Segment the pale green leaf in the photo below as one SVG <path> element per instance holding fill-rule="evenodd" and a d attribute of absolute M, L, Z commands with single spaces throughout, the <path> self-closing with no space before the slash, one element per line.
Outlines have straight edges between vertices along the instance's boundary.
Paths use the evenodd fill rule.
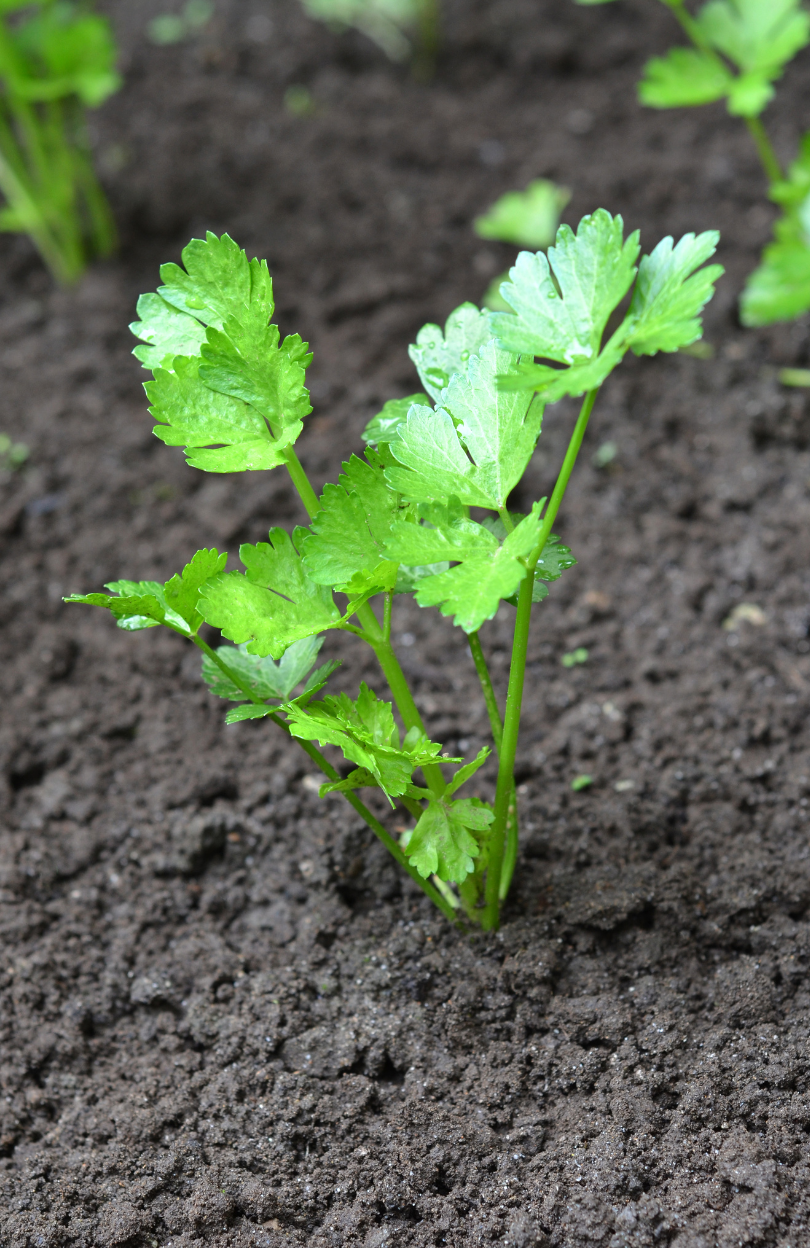
<path fill-rule="evenodd" d="M 295 542 L 280 528 L 270 529 L 270 542 L 242 546 L 239 553 L 247 573 L 232 572 L 220 574 L 207 583 L 201 596 L 199 608 L 206 622 L 220 629 L 226 638 L 239 644 L 247 643 L 247 653 L 279 659 L 293 642 L 336 626 L 341 617 L 328 589 L 314 583 L 308 575 L 296 549 L 305 535 L 305 530 L 299 529 L 294 533 Z"/>
<path fill-rule="evenodd" d="M 183 570 L 167 582 L 118 580 L 107 585 L 110 594 L 71 595 L 64 601 L 104 607 L 113 614 L 120 626 L 132 632 L 162 623 L 191 637 L 197 633 L 202 622 L 202 616 L 198 608 L 200 591 L 209 579 L 218 575 L 227 563 L 227 554 L 204 549 L 197 552 Z"/>
<path fill-rule="evenodd" d="M 171 369 L 174 356 L 198 356 L 207 331 L 200 321 L 174 307 L 154 292 L 140 295 L 136 309 L 141 320 L 132 323 L 129 327 L 133 334 L 144 342 L 132 351 L 145 368 L 153 370 L 161 366 Z"/>
<path fill-rule="evenodd" d="M 699 314 L 714 292 L 714 284 L 724 271 L 721 265 L 712 265 L 695 272 L 715 252 L 719 238 L 718 231 L 707 231 L 697 236 L 691 233 L 683 236 L 674 247 L 672 237 L 663 238 L 650 255 L 643 257 L 627 320 L 629 344 L 636 354 L 653 354 L 659 351 L 672 352 L 699 339 L 702 333 L 702 323 Z"/>
<path fill-rule="evenodd" d="M 320 501 L 322 507 L 311 522 L 311 532 L 303 541 L 301 551 L 304 564 L 313 581 L 355 594 L 366 593 L 375 588 L 390 589 L 396 581 L 396 565 L 390 563 L 385 547 L 389 528 L 399 508 L 396 494 L 386 484 L 383 461 L 369 449 L 366 462 L 354 456 L 347 462 L 337 484 L 327 484 Z"/>
<path fill-rule="evenodd" d="M 741 319 L 746 326 L 758 326 L 793 320 L 810 310 L 810 245 L 797 241 L 778 241 L 768 245 L 764 250 L 762 264 L 749 276 L 741 298 Z"/>
<path fill-rule="evenodd" d="M 482 548 L 455 557 L 464 560 L 444 573 L 422 579 L 417 585 L 416 600 L 420 606 L 438 606 L 443 615 L 454 615 L 454 623 L 468 633 L 477 631 L 481 624 L 495 615 L 500 601 L 514 594 L 527 573 L 524 560 L 534 552 L 541 524 L 537 504 L 500 546 L 495 538 L 477 525 L 492 543 L 487 551 Z"/>
<path fill-rule="evenodd" d="M 275 438 L 261 414 L 246 402 L 211 390 L 199 377 L 199 359 L 176 357 L 173 372 L 158 367 L 152 380 L 145 387 L 150 403 L 150 413 L 159 423 L 154 430 L 155 435 L 168 445 L 185 447 L 189 465 L 211 472 L 229 472 L 270 469 L 285 462 L 284 449 L 294 441 L 301 427 L 300 422 L 291 425 Z"/>
<path fill-rule="evenodd" d="M 601 209 L 581 220 L 576 235 L 567 224 L 560 227 L 554 247 L 546 254 L 522 252 L 500 292 L 517 314 L 489 313 L 493 334 L 506 350 L 570 364 L 577 360 L 591 359 L 597 354 L 608 318 L 624 297 L 633 281 L 639 248 L 637 231 L 623 243 L 623 220 Z"/>
<path fill-rule="evenodd" d="M 601 385 L 621 360 L 627 347 L 610 341 L 598 356 L 592 359 L 577 362 L 566 368 L 557 368 L 547 365 L 522 362 L 514 366 L 511 371 L 498 377 L 499 388 L 506 392 L 519 392 L 534 391 L 545 404 L 556 402 L 566 395 L 578 397 Z"/>
<path fill-rule="evenodd" d="M 662 108 L 702 105 L 722 98 L 726 95 L 733 81 L 733 77 L 718 58 L 699 50 L 676 47 L 670 50 L 665 57 L 652 59 L 644 66 L 644 75 L 638 87 L 640 101 L 649 107 Z"/>
<path fill-rule="evenodd" d="M 451 313 L 447 320 L 443 334 L 439 326 L 432 324 L 425 325 L 418 333 L 416 344 L 409 346 L 409 355 L 416 367 L 423 385 L 435 402 L 440 402 L 442 391 L 448 384 L 453 374 L 465 371 L 469 359 L 481 349 L 492 337 L 487 312 L 481 311 L 471 303 L 465 303 Z"/>
<path fill-rule="evenodd" d="M 770 78 L 777 77 L 786 63 L 810 40 L 810 17 L 801 5 L 800 0 L 710 0 L 699 13 L 697 21 L 706 39 L 743 71 L 765 71 Z"/>
<path fill-rule="evenodd" d="M 558 229 L 560 214 L 571 198 L 570 190 L 546 179 L 538 179 L 531 182 L 523 192 L 507 192 L 482 216 L 474 221 L 475 232 L 482 238 L 498 240 L 531 250 L 544 249 L 553 243 Z"/>
<path fill-rule="evenodd" d="M 220 237 L 209 231 L 205 240 L 194 239 L 183 249 L 182 258 L 185 270 L 172 263 L 161 265 L 160 275 L 164 285 L 158 288 L 158 293 L 165 301 L 207 325 L 219 327 L 232 315 L 244 320 L 247 309 L 258 323 L 266 325 L 274 309 L 271 279 L 265 261 L 248 261 L 245 252 L 226 234 Z"/>
<path fill-rule="evenodd" d="M 407 397 L 387 401 L 381 411 L 371 419 L 361 434 L 363 441 L 376 446 L 396 440 L 399 436 L 401 427 L 406 423 L 408 412 L 413 405 L 426 406 L 430 403 L 428 397 L 421 392 Z"/>
<path fill-rule="evenodd" d="M 275 698 L 285 702 L 297 685 L 303 681 L 313 669 L 323 642 L 322 638 L 314 636 L 292 643 L 278 663 L 268 656 L 249 655 L 246 646 L 220 646 L 216 651 L 219 658 L 255 696 L 264 700 Z M 247 694 L 227 676 L 207 654 L 202 659 L 202 675 L 211 693 L 218 697 L 234 701 L 247 701 Z"/>
<path fill-rule="evenodd" d="M 437 800 L 431 802 L 423 813 L 411 835 L 405 851 L 409 860 L 423 878 L 436 874 L 443 880 L 462 883 L 474 869 L 474 859 L 481 853 L 479 843 L 470 829 L 484 833 L 494 818 L 493 811 L 472 799 L 463 799 L 456 801 Z"/>
<path fill-rule="evenodd" d="M 732 116 L 757 117 L 775 96 L 775 91 L 764 71 L 753 71 L 742 75 L 733 80 L 729 89 L 727 104 L 728 111 Z"/>
<path fill-rule="evenodd" d="M 199 367 L 199 379 L 213 391 L 247 403 L 267 421 L 277 439 L 283 437 L 286 444 L 296 439 L 303 426 L 303 419 L 312 411 L 305 383 L 306 368 L 312 359 L 299 335 L 293 335 L 280 344 L 278 327 L 260 320 L 229 317 L 221 330 L 212 327 L 208 329 L 206 343 L 201 347 L 202 362 Z"/>
<path fill-rule="evenodd" d="M 474 760 L 458 769 L 445 789 L 444 797 L 449 798 L 454 793 L 475 774 L 486 761 L 492 752 L 484 746 L 479 752 Z"/>
<path fill-rule="evenodd" d="M 499 388 L 498 377 L 515 363 L 515 358 L 490 342 L 468 361 L 464 372 L 455 374 L 442 394 L 442 406 L 434 413 L 423 407 L 412 407 L 398 440 L 389 447 L 399 464 L 385 470 L 388 483 L 406 498 L 417 502 L 444 501 L 454 494 L 463 504 L 499 509 L 522 476 L 535 447 L 542 420 L 543 405 L 526 393 L 509 393 Z"/>

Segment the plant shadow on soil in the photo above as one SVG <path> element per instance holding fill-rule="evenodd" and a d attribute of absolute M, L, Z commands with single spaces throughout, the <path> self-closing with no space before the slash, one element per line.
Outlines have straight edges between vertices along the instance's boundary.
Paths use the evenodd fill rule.
<path fill-rule="evenodd" d="M 718 108 L 667 114 L 640 110 L 633 92 L 641 64 L 678 37 L 662 7 L 643 0 L 587 10 L 559 0 L 451 0 L 437 79 L 418 87 L 361 40 L 309 24 L 291 1 L 220 0 L 213 24 L 192 43 L 156 50 L 143 29 L 162 4 L 112 2 L 128 84 L 94 121 L 94 140 L 123 230 L 122 259 L 95 268 L 76 292 L 53 291 L 24 238 L 0 242 L 0 428 L 32 447 L 28 467 L 2 480 L 2 761 L 6 787 L 0 865 L 0 1106 L 1 1242 L 11 1248 L 405 1245 L 626 1246 L 792 1245 L 808 1243 L 808 922 L 810 410 L 803 394 L 778 389 L 775 367 L 808 364 L 807 323 L 748 333 L 736 324 L 735 298 L 771 228 L 762 177 L 743 127 Z M 196 659 L 174 636 L 121 634 L 99 613 L 62 606 L 61 597 L 121 575 L 168 577 L 200 545 L 230 549 L 302 517 L 282 476 L 205 477 L 153 438 L 127 331 L 136 298 L 189 237 L 210 226 L 271 261 L 284 331 L 299 330 L 314 345 L 313 412 L 299 450 L 314 479 L 332 475 L 381 401 L 415 388 L 405 348 L 420 326 L 479 294 L 514 253 L 473 238 L 470 221 L 500 193 L 546 175 L 573 188 L 569 222 L 599 205 L 621 212 L 649 249 L 663 234 L 720 227 L 727 274 L 706 320 L 716 357 L 630 361 L 604 390 L 558 529 L 579 560 L 536 613 L 518 776 L 524 844 L 502 933 L 469 939 L 449 930 L 336 798 L 319 802 L 305 757 L 261 724 L 223 727 L 224 706 L 204 692 Z M 431 734 L 468 754 L 484 740 L 486 715 L 459 632 L 408 602 L 397 602 L 395 625 Z M 786 157 L 806 98 L 806 54 L 788 72 L 768 117 Z M 551 408 L 525 491 L 548 492 L 573 409 Z M 483 629 L 500 691 L 505 687 L 511 608 Z M 353 647 L 328 638 L 323 654 L 344 657 L 336 688 L 376 676 Z M 284 90 L 306 84 L 317 105 L 312 117 L 284 113 Z M 765 622 L 721 626 L 740 602 L 761 606 Z M 619 452 L 603 469 L 591 457 L 609 439 Z M 589 662 L 566 670 L 560 656 L 585 646 Z M 576 794 L 569 781 L 583 771 L 595 780 Z"/>

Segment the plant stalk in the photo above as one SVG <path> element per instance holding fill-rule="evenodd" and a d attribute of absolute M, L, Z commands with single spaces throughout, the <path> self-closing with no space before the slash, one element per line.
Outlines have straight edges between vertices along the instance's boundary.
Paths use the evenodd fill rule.
<path fill-rule="evenodd" d="M 759 117 L 746 117 L 745 121 L 757 149 L 761 161 L 771 186 L 783 179 L 784 175 L 772 144 L 768 136 L 763 123 Z"/>
<path fill-rule="evenodd" d="M 495 802 L 495 816 L 492 827 L 482 926 L 486 931 L 498 928 L 502 869 L 504 864 L 506 831 L 514 785 L 514 770 L 524 683 L 535 569 L 550 534 L 577 458 L 598 392 L 597 388 L 588 392 L 584 400 L 538 536 L 538 543 L 528 563 L 527 574 L 520 587 L 515 628 Z"/>

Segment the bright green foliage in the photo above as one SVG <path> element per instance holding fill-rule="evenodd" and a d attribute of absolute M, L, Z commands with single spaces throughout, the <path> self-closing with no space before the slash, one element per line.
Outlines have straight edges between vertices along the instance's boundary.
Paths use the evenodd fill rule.
<path fill-rule="evenodd" d="M 340 620 L 340 614 L 332 599 L 330 590 L 311 581 L 297 550 L 306 534 L 306 529 L 296 529 L 292 538 L 281 528 L 272 528 L 269 534 L 270 541 L 240 547 L 240 558 L 246 570 L 244 574 L 237 572 L 221 573 L 205 585 L 200 602 L 200 609 L 206 622 L 220 629 L 225 637 L 238 644 L 247 643 L 247 653 L 279 659 L 293 642 L 336 626 Z"/>
<path fill-rule="evenodd" d="M 443 391 L 453 374 L 465 372 L 468 360 L 490 341 L 491 335 L 486 311 L 481 311 L 471 303 L 465 303 L 449 315 L 443 334 L 439 326 L 432 324 L 425 325 L 418 333 L 416 343 L 409 347 L 409 355 L 416 367 L 423 385 L 434 402 L 439 402 Z"/>
<path fill-rule="evenodd" d="M 642 258 L 629 312 L 629 343 L 635 354 L 654 354 L 659 351 L 673 352 L 700 339 L 702 326 L 699 314 L 713 294 L 714 284 L 724 272 L 722 266 L 716 264 L 700 268 L 715 252 L 719 238 L 718 231 L 707 231 L 696 237 L 693 233 L 684 235 L 674 247 L 672 237 L 664 238 L 650 254 Z"/>
<path fill-rule="evenodd" d="M 408 792 L 414 770 L 423 765 L 433 763 L 441 752 L 441 745 L 430 741 L 416 729 L 411 729 L 401 741 L 391 704 L 380 700 L 366 684 L 362 682 L 359 696 L 354 702 L 345 694 L 325 697 L 321 702 L 310 702 L 305 706 L 297 702 L 289 703 L 282 708 L 294 737 L 340 747 L 345 758 L 368 773 L 389 798 L 403 795 Z"/>
<path fill-rule="evenodd" d="M 394 557 L 409 565 L 433 563 L 440 560 L 457 561 L 457 565 L 436 575 L 426 576 L 418 582 L 415 597 L 420 606 L 439 606 L 443 615 L 455 615 L 454 623 L 469 633 L 476 631 L 484 621 L 493 617 L 501 600 L 514 594 L 527 573 L 526 560 L 536 547 L 540 525 L 539 509 L 535 507 L 501 543 L 488 529 L 468 519 L 452 518 L 448 508 L 442 518 L 440 507 L 435 507 L 431 515 L 432 527 L 400 520 L 394 525 L 388 548 Z"/>
<path fill-rule="evenodd" d="M 665 57 L 651 59 L 645 67 L 645 77 L 639 85 L 639 98 L 646 106 L 661 108 L 702 105 L 725 97 L 734 78 L 718 58 L 697 49 L 673 48 Z"/>
<path fill-rule="evenodd" d="M 407 499 L 426 503 L 455 495 L 461 503 L 495 509 L 504 508 L 508 495 L 521 478 L 535 446 L 542 422 L 543 405 L 525 395 L 506 393 L 498 387 L 498 375 L 508 371 L 516 361 L 509 352 L 499 351 L 492 340 L 465 363 L 464 372 L 455 372 L 442 395 L 442 405 L 435 413 L 426 407 L 412 407 L 398 440 L 389 445 L 398 464 L 386 469 L 387 482 Z"/>
<path fill-rule="evenodd" d="M 287 462 L 287 450 L 296 440 L 311 409 L 304 375 L 312 358 L 298 334 L 281 340 L 277 326 L 267 323 L 274 310 L 271 279 L 265 261 L 250 260 L 226 234 L 219 238 L 209 231 L 205 240 L 193 240 L 182 252 L 185 269 L 171 263 L 161 267 L 163 283 L 156 294 L 142 296 L 137 307 L 142 319 L 130 328 L 149 345 L 134 349 L 143 366 L 154 369 L 154 380 L 145 386 L 157 424 L 154 433 L 169 445 L 186 447 L 189 464 L 207 471 L 226 472 L 269 469 Z"/>
<path fill-rule="evenodd" d="M 783 215 L 775 225 L 775 241 L 766 247 L 761 265 L 749 278 L 741 300 L 741 315 L 744 324 L 753 326 L 794 319 L 810 309 L 810 132 L 803 137 L 799 156 L 789 170 L 788 177 L 771 188 L 771 197 L 783 207 Z"/>
<path fill-rule="evenodd" d="M 485 833 L 493 821 L 493 811 L 475 799 L 463 799 L 452 801 L 442 799 L 430 801 L 409 838 L 406 847 L 408 858 L 423 878 L 436 873 L 442 880 L 462 883 L 475 868 L 474 860 L 482 851 L 474 833 Z"/>
<path fill-rule="evenodd" d="M 408 412 L 412 406 L 425 406 L 429 404 L 429 398 L 421 392 L 407 397 L 387 401 L 380 413 L 374 416 L 365 428 L 361 436 L 364 442 L 377 446 L 383 443 L 389 443 L 399 438 L 400 430 L 406 423 Z"/>
<path fill-rule="evenodd" d="M 56 278 L 67 285 L 80 277 L 90 254 L 108 255 L 115 246 L 115 229 L 108 205 L 94 174 L 84 129 L 84 108 L 99 106 L 122 82 L 115 69 L 116 49 L 108 20 L 87 11 L 87 6 L 67 0 L 13 0 L 0 5 L 0 188 L 7 203 L 0 212 L 1 230 L 28 233 Z M 20 20 L 9 20 L 7 15 L 23 9 Z"/>
<path fill-rule="evenodd" d="M 366 453 L 367 463 L 353 455 L 336 485 L 327 484 L 321 499 L 321 509 L 312 521 L 310 535 L 302 542 L 301 553 L 308 574 L 315 583 L 352 593 L 393 589 L 397 575 L 397 564 L 390 561 L 385 550 L 385 540 L 398 508 L 397 496 L 386 484 L 383 461 L 370 448 Z"/>
<path fill-rule="evenodd" d="M 244 702 L 248 700 L 247 687 L 254 696 L 266 700 L 287 701 L 294 690 L 311 672 L 323 643 L 322 638 L 308 637 L 293 643 L 278 663 L 269 658 L 249 654 L 245 645 L 217 647 L 216 654 L 239 679 L 241 687 L 236 685 L 208 655 L 204 655 L 202 663 L 202 675 L 212 694 L 231 701 Z M 322 685 L 339 664 L 329 662 L 312 673 L 302 692 L 307 693 Z"/>
<path fill-rule="evenodd" d="M 241 546 L 242 571 L 225 571 L 226 555 L 200 550 L 182 574 L 165 583 L 117 581 L 103 594 L 74 595 L 70 601 L 106 607 L 126 629 L 167 625 L 204 651 L 203 676 L 213 694 L 232 703 L 226 723 L 268 718 L 298 741 L 327 778 L 320 792 L 342 794 L 446 918 L 494 929 L 518 858 L 518 818 L 514 775 L 532 608 L 575 560 L 552 532 L 600 383 L 629 349 L 642 354 L 676 350 L 700 335 L 700 313 L 720 269 L 704 266 L 717 244 L 716 233 L 666 240 L 642 260 L 626 316 L 605 345 L 606 324 L 636 279 L 637 235 L 624 241 L 622 221 L 601 210 L 582 221 L 576 233 L 562 226 L 549 256 L 522 254 L 504 287 L 516 311 L 496 316 L 466 304 L 449 316 L 444 332 L 432 324 L 423 328 L 410 352 L 427 392 L 387 404 L 366 429 L 365 458 L 352 455 L 318 500 L 290 447 L 308 407 L 304 378 L 308 349 L 296 336 L 279 343 L 272 317 L 272 289 L 266 265 L 248 259 L 228 237 L 197 240 L 184 253 L 185 268 L 164 267 L 162 289 L 139 302 L 138 357 L 156 373 L 149 390 L 160 438 L 186 447 L 190 461 L 215 472 L 285 464 L 310 518 L 309 528 L 271 529 L 268 541 Z M 395 651 L 399 626 L 396 595 L 408 592 L 422 608 L 434 606 L 467 633 L 497 754 L 498 770 L 494 805 L 456 794 L 488 759 L 486 747 L 470 762 L 448 757 L 430 737 Z M 544 402 L 587 388 L 552 494 L 521 514 L 510 509 L 540 434 Z M 337 665 L 334 660 L 314 670 L 324 631 L 342 629 L 371 649 L 395 701 L 384 702 L 364 682 L 355 701 L 346 693 L 316 697 Z M 499 613 L 499 634 L 512 613 L 517 608 L 507 699 L 502 707 L 486 666 L 487 621 Z M 414 827 L 397 841 L 357 794 L 364 787 L 378 788 L 413 817 Z M 237 645 L 213 648 L 197 633 L 203 620 Z M 342 777 L 317 747 L 340 749 L 351 770 Z M 799 205 L 799 170 L 789 193 Z"/>
<path fill-rule="evenodd" d="M 503 296 L 517 314 L 517 318 L 501 313 L 492 313 L 493 330 L 506 348 L 516 353 L 533 355 L 569 364 L 579 360 L 590 360 L 597 354 L 608 318 L 633 284 L 639 250 L 638 231 L 623 242 L 623 221 L 601 209 L 581 221 L 576 235 L 566 224 L 560 227 L 555 245 L 547 254 L 522 252 L 510 274 L 510 281 L 502 289 Z"/>
<path fill-rule="evenodd" d="M 810 39 L 810 19 L 798 0 L 711 0 L 699 12 L 690 29 L 699 45 L 693 50 L 674 48 L 663 58 L 655 58 L 648 63 L 639 90 L 640 101 L 649 106 L 663 108 L 703 104 L 725 97 L 730 114 L 746 117 L 757 117 L 774 96 L 772 82 L 780 77 L 786 64 Z M 733 74 L 726 62 L 731 63 L 738 72 Z"/>
<path fill-rule="evenodd" d="M 578 395 L 598 387 L 631 348 L 637 355 L 674 351 L 697 340 L 703 331 L 699 315 L 723 269 L 718 264 L 699 270 L 699 266 L 714 253 L 719 236 L 714 230 L 695 236 L 687 233 L 674 247 L 672 238 L 663 239 L 650 255 L 642 258 L 629 311 L 606 345 L 600 350 L 601 337 L 609 316 L 632 284 L 638 250 L 637 232 L 624 243 L 622 217 L 612 218 L 602 210 L 582 222 L 575 240 L 566 226 L 560 228 L 569 263 L 561 270 L 557 260 L 559 246 L 548 252 L 563 298 L 557 296 L 545 255 L 522 253 L 502 290 L 518 315 L 491 313 L 492 328 L 503 346 L 571 364 L 563 370 L 548 365 L 522 363 L 499 379 L 500 386 L 508 391 L 534 389 L 548 402 L 567 394 Z M 593 275 L 591 281 L 572 284 L 571 272 Z M 570 288 L 574 287 L 570 310 L 563 306 Z M 601 282 L 595 278 L 600 270 L 605 276 Z"/>
<path fill-rule="evenodd" d="M 498 240 L 529 249 L 545 249 L 554 241 L 559 224 L 560 213 L 570 200 L 572 192 L 546 179 L 536 179 L 522 192 L 507 192 L 488 211 L 474 222 L 475 231 L 481 238 Z"/>
<path fill-rule="evenodd" d="M 71 595 L 65 601 L 104 607 L 114 615 L 119 627 L 133 631 L 164 624 L 189 636 L 196 635 L 204 619 L 198 608 L 200 591 L 207 581 L 221 572 L 227 562 L 227 554 L 204 549 L 197 552 L 181 574 L 177 574 L 164 584 L 151 581 L 136 582 L 123 580 L 110 583 L 106 586 L 112 594 Z"/>
<path fill-rule="evenodd" d="M 156 293 L 147 293 L 140 296 L 136 309 L 141 320 L 130 324 L 129 329 L 145 343 L 135 348 L 133 353 L 147 369 L 155 370 L 161 366 L 170 370 L 175 356 L 197 356 L 205 339 L 206 332 L 204 324 L 173 306 Z"/>

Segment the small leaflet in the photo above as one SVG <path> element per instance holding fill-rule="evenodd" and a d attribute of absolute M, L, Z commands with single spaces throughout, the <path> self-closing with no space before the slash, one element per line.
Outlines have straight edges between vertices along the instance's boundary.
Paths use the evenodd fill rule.
<path fill-rule="evenodd" d="M 409 346 L 409 355 L 416 367 L 423 385 L 434 402 L 439 402 L 443 391 L 454 374 L 464 372 L 468 362 L 492 337 L 487 311 L 478 309 L 473 303 L 465 303 L 450 314 L 443 333 L 439 326 L 432 324 L 425 325 L 418 333 L 416 343 Z"/>
<path fill-rule="evenodd" d="M 200 592 L 209 579 L 220 574 L 227 561 L 227 553 L 204 549 L 197 552 L 183 570 L 164 584 L 157 582 L 120 580 L 107 584 L 110 594 L 71 595 L 65 598 L 65 602 L 99 606 L 107 609 L 115 616 L 118 626 L 128 631 L 137 631 L 162 624 L 188 636 L 195 636 L 204 620 L 198 606 Z"/>
<path fill-rule="evenodd" d="M 245 544 L 240 549 L 240 558 L 247 571 L 221 573 L 207 582 L 201 595 L 199 608 L 206 622 L 219 629 L 226 638 L 238 644 L 246 644 L 248 653 L 280 659 L 292 643 L 338 625 L 341 618 L 328 587 L 317 585 L 309 576 L 297 551 L 307 531 L 298 527 L 291 538 L 282 528 L 272 528 L 267 543 Z"/>
<path fill-rule="evenodd" d="M 383 460 L 369 449 L 364 460 L 354 456 L 347 462 L 337 484 L 327 484 L 321 497 L 321 509 L 311 522 L 311 532 L 302 542 L 301 555 L 308 574 L 314 582 L 356 595 L 391 589 L 397 581 L 397 564 L 391 562 L 385 548 L 386 537 L 399 506 L 396 494 L 386 483 Z"/>

